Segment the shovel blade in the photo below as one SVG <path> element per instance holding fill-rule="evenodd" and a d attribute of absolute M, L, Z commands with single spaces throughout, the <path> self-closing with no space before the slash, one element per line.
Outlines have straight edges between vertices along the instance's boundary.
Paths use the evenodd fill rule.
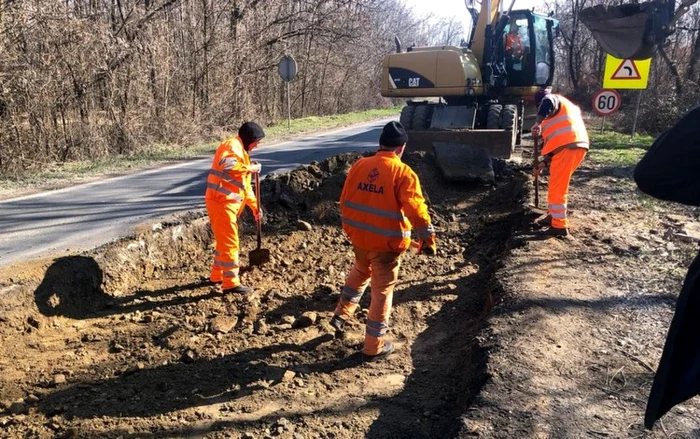
<path fill-rule="evenodd" d="M 262 265 L 270 261 L 270 249 L 259 248 L 261 249 L 252 250 L 249 254 L 249 265 L 253 266 L 257 266 Z"/>

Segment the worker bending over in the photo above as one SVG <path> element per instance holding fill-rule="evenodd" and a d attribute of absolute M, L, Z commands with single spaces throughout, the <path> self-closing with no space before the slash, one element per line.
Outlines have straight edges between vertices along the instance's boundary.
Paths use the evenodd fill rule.
<path fill-rule="evenodd" d="M 378 152 L 373 156 L 360 159 L 351 168 L 345 182 L 340 201 L 343 228 L 352 242 L 355 256 L 355 263 L 349 272 L 333 317 L 330 322 L 335 330 L 342 332 L 345 323 L 354 313 L 367 286 L 371 285 L 371 301 L 367 318 L 363 353 L 369 361 L 388 356 L 395 347 L 386 338 L 394 288 L 398 278 L 401 254 L 411 247 L 411 229 L 415 227 L 420 249 L 433 256 L 436 251 L 435 234 L 418 178 L 414 171 L 401 161 L 408 135 L 399 122 L 390 122 L 384 128 L 380 138 Z"/>
<path fill-rule="evenodd" d="M 242 285 L 239 276 L 239 241 L 237 219 L 242 213 L 246 205 L 250 208 L 256 220 L 259 221 L 261 211 L 251 184 L 252 173 L 259 173 L 261 169 L 260 163 L 251 163 L 249 153 L 256 148 L 265 135 L 261 127 L 254 122 L 246 122 L 238 129 L 238 135 L 227 140 L 220 144 L 214 156 L 207 180 L 205 201 L 216 245 L 210 276 L 210 282 L 221 283 L 221 288 L 224 293 L 236 293 L 247 294 L 253 292 L 253 288 Z"/>
<path fill-rule="evenodd" d="M 532 129 L 533 136 L 541 136 L 544 143 L 534 171 L 535 175 L 540 174 L 549 163 L 550 171 L 548 197 L 548 216 L 537 221 L 538 225 L 549 226 L 543 233 L 549 236 L 568 236 L 567 204 L 569 188 L 571 177 L 583 160 L 589 148 L 589 140 L 587 131 L 582 117 L 580 108 L 564 97 L 553 93 L 546 89 L 541 89 L 535 93 L 535 102 L 538 107 L 536 122 Z"/>

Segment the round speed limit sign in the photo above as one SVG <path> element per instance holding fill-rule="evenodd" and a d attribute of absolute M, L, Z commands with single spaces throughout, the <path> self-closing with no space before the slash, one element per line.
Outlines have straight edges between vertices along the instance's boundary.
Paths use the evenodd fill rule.
<path fill-rule="evenodd" d="M 601 116 L 607 116 L 612 114 L 618 110 L 621 104 L 621 98 L 618 92 L 614 90 L 600 90 L 593 96 L 592 107 L 596 113 Z"/>

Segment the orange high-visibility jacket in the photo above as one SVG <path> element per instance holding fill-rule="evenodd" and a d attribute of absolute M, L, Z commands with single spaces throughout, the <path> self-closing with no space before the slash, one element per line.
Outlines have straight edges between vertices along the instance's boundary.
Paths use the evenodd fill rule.
<path fill-rule="evenodd" d="M 516 55 L 517 56 L 523 54 L 523 49 L 522 42 L 519 36 L 508 33 L 506 36 L 506 43 L 505 47 L 506 51 L 511 50 L 512 55 Z"/>
<path fill-rule="evenodd" d="M 240 138 L 236 136 L 227 140 L 220 144 L 214 156 L 207 180 L 207 187 L 205 199 L 212 199 L 222 203 L 232 203 L 247 206 L 257 212 L 257 201 L 251 185 L 250 158 Z"/>
<path fill-rule="evenodd" d="M 418 240 L 425 239 L 435 234 L 417 175 L 410 167 L 403 163 L 398 155 L 389 151 L 378 151 L 375 156 L 362 158 L 352 166 L 346 179 L 340 200 L 340 205 L 343 227 L 354 246 L 369 251 L 384 252 L 388 251 L 402 252 L 410 247 L 412 225 L 416 230 Z"/>
<path fill-rule="evenodd" d="M 560 95 L 549 95 L 544 99 L 553 99 L 555 106 L 555 110 L 545 119 L 541 122 L 541 134 L 544 140 L 544 145 L 541 154 L 545 155 L 562 146 L 569 145 L 588 149 L 589 143 L 589 137 L 582 117 L 580 108 L 564 97 Z"/>

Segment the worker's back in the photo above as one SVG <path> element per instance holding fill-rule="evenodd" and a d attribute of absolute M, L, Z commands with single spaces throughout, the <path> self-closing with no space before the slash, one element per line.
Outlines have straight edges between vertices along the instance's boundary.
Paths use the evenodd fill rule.
<path fill-rule="evenodd" d="M 411 224 L 404 214 L 402 199 L 419 196 L 419 204 L 424 204 L 420 186 L 414 172 L 392 151 L 379 151 L 375 156 L 363 158 L 354 164 L 349 173 L 341 196 L 340 205 L 343 221 L 343 227 L 355 246 L 370 251 L 391 251 L 402 252 L 410 246 L 410 238 Z"/>

